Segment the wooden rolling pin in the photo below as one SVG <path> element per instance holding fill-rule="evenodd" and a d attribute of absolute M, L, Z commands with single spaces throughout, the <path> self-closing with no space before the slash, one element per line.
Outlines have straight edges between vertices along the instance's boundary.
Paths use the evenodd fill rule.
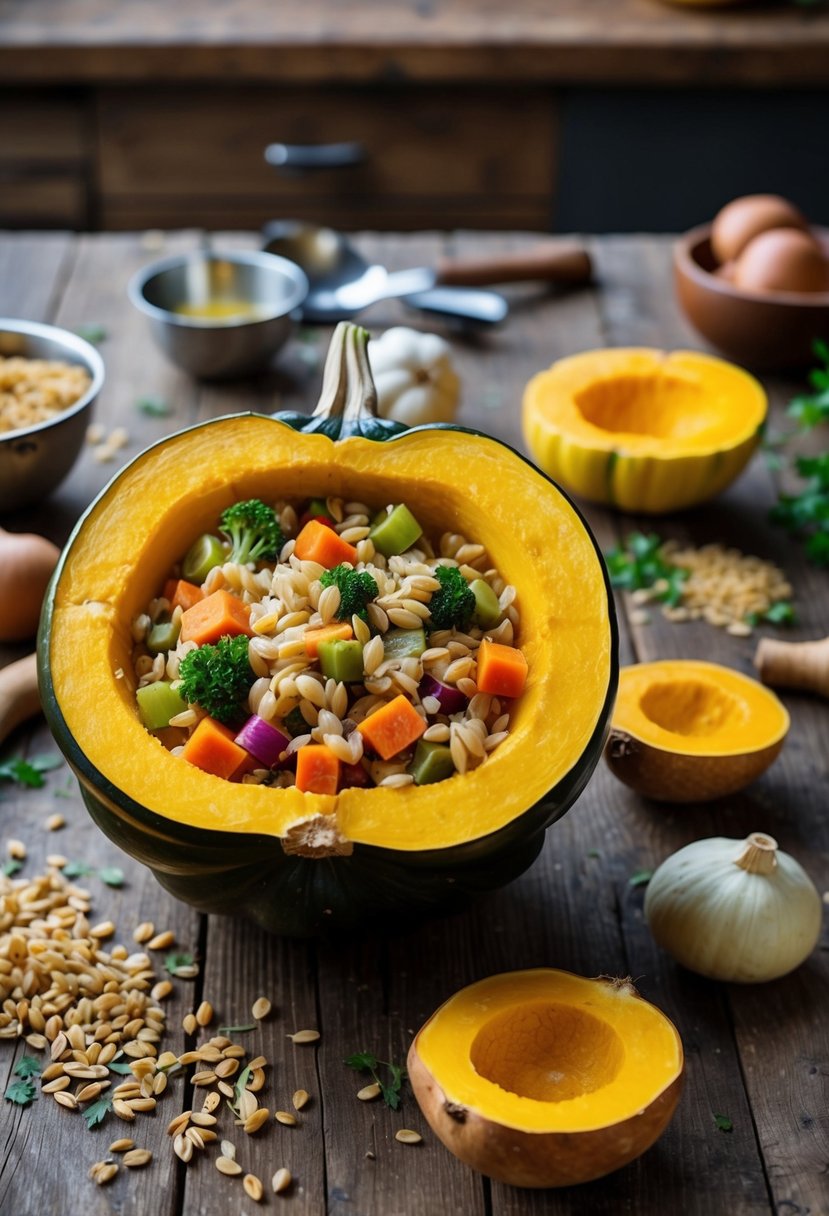
<path fill-rule="evenodd" d="M 762 638 L 753 659 L 763 683 L 775 687 L 786 687 L 816 693 L 829 699 L 829 636 L 819 640 L 797 643 L 783 642 L 770 638 Z"/>
<path fill-rule="evenodd" d="M 482 286 L 524 281 L 540 281 L 565 285 L 587 284 L 592 280 L 592 261 L 584 247 L 574 242 L 562 240 L 546 242 L 524 250 L 476 257 L 443 258 L 438 260 L 436 267 L 437 283 L 449 286 Z"/>
<path fill-rule="evenodd" d="M 0 669 L 0 745 L 11 732 L 26 719 L 40 712 L 41 704 L 38 689 L 36 655 L 33 653 Z"/>

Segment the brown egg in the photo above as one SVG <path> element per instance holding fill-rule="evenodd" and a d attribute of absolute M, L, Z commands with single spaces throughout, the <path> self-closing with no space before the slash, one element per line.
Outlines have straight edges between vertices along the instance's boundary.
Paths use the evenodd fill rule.
<path fill-rule="evenodd" d="M 33 534 L 10 533 L 0 530 L 0 642 L 17 641 L 33 637 L 37 630 L 44 593 L 59 556 L 59 549 L 46 538 Z"/>
<path fill-rule="evenodd" d="M 711 246 L 717 261 L 722 264 L 737 258 L 753 238 L 762 232 L 780 228 L 807 230 L 807 222 L 795 206 L 780 196 L 767 194 L 746 196 L 734 200 L 721 209 L 713 221 L 711 232 Z"/>
<path fill-rule="evenodd" d="M 829 260 L 819 242 L 808 233 L 786 228 L 761 233 L 752 240 L 737 260 L 734 268 L 733 281 L 736 287 L 744 291 L 760 293 L 777 291 L 807 293 L 829 291 Z"/>

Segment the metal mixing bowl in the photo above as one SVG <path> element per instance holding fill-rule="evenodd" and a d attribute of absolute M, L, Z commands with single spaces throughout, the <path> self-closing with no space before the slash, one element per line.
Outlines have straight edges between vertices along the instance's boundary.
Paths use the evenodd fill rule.
<path fill-rule="evenodd" d="M 97 350 L 81 337 L 61 328 L 34 322 L 0 318 L 0 355 L 60 361 L 84 366 L 92 379 L 89 388 L 75 403 L 49 420 L 11 431 L 0 431 L 0 512 L 15 510 L 49 495 L 67 475 L 81 450 L 93 406 L 104 380 L 104 364 Z"/>
<path fill-rule="evenodd" d="M 131 302 L 149 318 L 152 335 L 171 361 L 201 379 L 217 379 L 246 374 L 264 367 L 289 337 L 309 285 L 303 271 L 289 260 L 260 251 L 227 252 L 196 251 L 160 260 L 138 271 L 128 286 Z M 175 310 L 184 306 L 200 308 L 242 301 L 253 314 L 221 319 L 183 315 Z"/>

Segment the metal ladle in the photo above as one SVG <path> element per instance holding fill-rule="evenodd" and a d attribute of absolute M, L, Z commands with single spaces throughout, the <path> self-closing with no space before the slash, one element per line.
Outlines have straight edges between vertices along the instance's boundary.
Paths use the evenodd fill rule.
<path fill-rule="evenodd" d="M 500 294 L 479 289 L 486 283 L 539 279 L 568 284 L 590 281 L 592 263 L 584 250 L 572 244 L 549 243 L 532 250 L 475 259 L 442 259 L 435 269 L 423 268 L 391 272 L 379 264 L 370 264 L 339 231 L 298 221 L 274 221 L 263 230 L 266 251 L 278 254 L 298 264 L 307 275 L 311 287 L 301 307 L 304 319 L 330 323 L 353 316 L 378 300 L 402 297 L 409 305 L 448 317 L 492 325 L 504 319 L 509 307 Z"/>

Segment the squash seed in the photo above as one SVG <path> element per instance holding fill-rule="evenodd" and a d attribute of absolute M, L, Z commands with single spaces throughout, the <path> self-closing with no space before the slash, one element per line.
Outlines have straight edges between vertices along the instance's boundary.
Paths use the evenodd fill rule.
<path fill-rule="evenodd" d="M 226 1139 L 223 1139 L 221 1143 L 221 1152 L 223 1156 L 231 1160 L 235 1160 L 236 1156 L 236 1147 L 233 1143 Z"/>
<path fill-rule="evenodd" d="M 276 1171 L 272 1179 L 272 1185 L 274 1192 L 278 1194 L 284 1192 L 291 1186 L 292 1180 L 292 1176 L 289 1170 L 283 1167 Z"/>
<path fill-rule="evenodd" d="M 277 1111 L 275 1114 L 276 1121 L 286 1126 L 297 1126 L 298 1121 L 294 1115 L 289 1112 L 281 1111 Z"/>
<path fill-rule="evenodd" d="M 368 1102 L 376 1099 L 380 1095 L 381 1091 L 380 1085 L 376 1082 L 365 1086 L 357 1092 L 357 1098 L 361 1101 Z"/>
<path fill-rule="evenodd" d="M 308 1045 L 318 1042 L 320 1038 L 320 1033 L 316 1030 L 310 1029 L 306 1029 L 286 1035 L 294 1044 L 301 1045 Z"/>
<path fill-rule="evenodd" d="M 213 1112 L 220 1103 L 220 1094 L 216 1091 L 210 1091 L 205 1097 L 202 1107 L 202 1112 L 209 1114 Z"/>
<path fill-rule="evenodd" d="M 209 1070 L 204 1070 L 195 1073 L 191 1078 L 191 1082 L 194 1086 L 199 1087 L 212 1085 L 217 1079 L 215 1071 Z"/>
<path fill-rule="evenodd" d="M 127 1152 L 135 1147 L 135 1142 L 129 1138 L 121 1138 L 112 1142 L 109 1147 L 109 1153 L 117 1152 L 115 1153 Z"/>
<path fill-rule="evenodd" d="M 97 1185 L 105 1185 L 113 1179 L 118 1172 L 118 1165 L 114 1162 L 108 1163 L 100 1163 L 100 1167 L 94 1175 L 94 1180 Z"/>
<path fill-rule="evenodd" d="M 175 1154 L 185 1163 L 189 1162 L 192 1158 L 194 1149 L 193 1142 L 183 1134 L 180 1133 L 175 1137 L 173 1146 Z"/>
<path fill-rule="evenodd" d="M 261 995 L 253 1004 L 251 1012 L 255 1020 L 262 1020 L 268 1017 L 272 1009 L 272 1002 L 266 997 Z"/>
<path fill-rule="evenodd" d="M 137 1168 L 148 1164 L 152 1159 L 152 1151 L 142 1148 L 135 1148 L 126 1152 L 123 1158 L 124 1165 L 130 1168 Z"/>
<path fill-rule="evenodd" d="M 174 944 L 175 940 L 175 936 L 172 930 L 168 930 L 155 935 L 147 941 L 147 948 L 154 951 L 159 951 L 168 948 Z"/>
<path fill-rule="evenodd" d="M 103 1083 L 96 1081 L 83 1086 L 81 1090 L 77 1092 L 75 1096 L 79 1102 L 91 1102 L 99 1096 L 103 1088 Z"/>
<path fill-rule="evenodd" d="M 217 1122 L 216 1117 L 208 1112 L 203 1111 L 194 1111 L 191 1116 L 191 1123 L 199 1127 L 215 1126 Z"/>
<path fill-rule="evenodd" d="M 142 922 L 133 930 L 133 940 L 139 944 L 143 944 L 149 941 L 155 935 L 155 929 L 152 922 Z"/>
<path fill-rule="evenodd" d="M 226 1079 L 233 1076 L 238 1072 L 239 1066 L 239 1061 L 234 1058 L 226 1058 L 216 1065 L 214 1072 L 217 1078 Z"/>
<path fill-rule="evenodd" d="M 78 1102 L 76 1096 L 64 1091 L 58 1091 L 53 1094 L 54 1100 L 59 1104 L 71 1110 L 78 1110 Z"/>
<path fill-rule="evenodd" d="M 228 1176 L 234 1176 L 242 1173 L 242 1167 L 236 1161 L 224 1156 L 219 1156 L 215 1161 L 216 1168 L 222 1173 Z"/>
<path fill-rule="evenodd" d="M 71 1083 L 71 1078 L 63 1075 L 54 1078 L 41 1086 L 41 1092 L 52 1094 L 59 1092 L 68 1088 Z"/>
<path fill-rule="evenodd" d="M 253 1134 L 259 1130 L 270 1118 L 270 1113 L 268 1109 L 263 1107 L 256 1110 L 245 1119 L 243 1124 L 244 1130 L 247 1134 Z M 279 1118 L 279 1112 L 276 1117 Z"/>
<path fill-rule="evenodd" d="M 295 1110 L 300 1111 L 307 1105 L 310 1099 L 309 1093 L 303 1089 L 297 1089 L 293 1095 L 292 1102 Z"/>
<path fill-rule="evenodd" d="M 195 1014 L 189 1011 L 182 1020 L 182 1027 L 187 1035 L 191 1035 L 195 1034 L 198 1025 Z M 181 1057 L 179 1062 L 190 1062 L 188 1061 L 181 1061 Z"/>
<path fill-rule="evenodd" d="M 262 1200 L 264 1193 L 263 1185 L 260 1179 L 256 1176 L 251 1174 L 246 1174 L 243 1180 L 243 1186 L 246 1193 L 253 1201 L 258 1202 Z"/>
<path fill-rule="evenodd" d="M 213 1018 L 213 1006 L 209 1001 L 203 1000 L 196 1011 L 195 1016 L 195 1020 L 200 1027 L 205 1027 L 209 1025 Z"/>
<path fill-rule="evenodd" d="M 204 1150 L 206 1143 L 200 1129 L 190 1126 L 184 1134 L 186 1139 L 192 1143 L 197 1149 Z"/>
<path fill-rule="evenodd" d="M 57 831 L 64 827 L 66 822 L 63 816 L 60 813 L 56 813 L 49 816 L 45 821 L 44 825 L 47 831 Z"/>
<path fill-rule="evenodd" d="M 395 1135 L 395 1139 L 401 1143 L 414 1145 L 422 1142 L 422 1136 L 416 1131 L 408 1129 L 399 1129 Z"/>

